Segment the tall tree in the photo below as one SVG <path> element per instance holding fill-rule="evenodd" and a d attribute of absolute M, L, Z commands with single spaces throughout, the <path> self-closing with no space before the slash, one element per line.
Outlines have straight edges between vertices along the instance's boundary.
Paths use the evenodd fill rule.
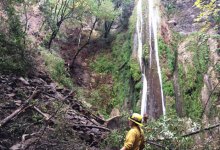
<path fill-rule="evenodd" d="M 44 1 L 40 8 L 43 13 L 45 20 L 49 27 L 52 33 L 51 34 L 48 41 L 47 45 L 49 49 L 50 49 L 52 42 L 56 37 L 58 33 L 63 22 L 71 18 L 77 18 L 80 13 L 84 2 L 81 0 L 44 0 Z"/>
<path fill-rule="evenodd" d="M 27 52 L 25 44 L 26 39 L 25 38 L 26 36 L 24 27 L 20 19 L 23 14 L 16 9 L 14 8 L 18 6 L 22 8 L 22 3 L 25 1 L 20 0 L 14 1 L 16 0 L 1 0 L 0 2 L 3 11 L 1 13 L 5 15 L 0 16 L 1 21 L 0 32 L 0 50 L 1 48 L 0 55 L 0 71 L 6 73 L 12 73 L 10 72 L 17 73 L 25 73 L 27 70 L 26 66 L 27 67 L 30 60 L 28 59 Z"/>
<path fill-rule="evenodd" d="M 81 46 L 77 49 L 77 51 L 72 60 L 70 66 L 70 68 L 73 68 L 75 60 L 80 52 L 89 44 L 91 39 L 92 33 L 95 28 L 97 22 L 100 21 L 113 21 L 118 15 L 119 14 L 117 10 L 114 9 L 114 6 L 111 0 L 105 0 L 101 1 L 97 0 L 85 0 L 84 3 L 83 8 L 83 12 L 80 20 L 82 21 L 86 18 L 94 18 L 93 21 L 93 25 L 92 23 L 91 29 L 89 33 L 89 35 L 86 42 L 81 44 L 83 45 Z M 83 25 L 80 27 L 83 28 Z"/>

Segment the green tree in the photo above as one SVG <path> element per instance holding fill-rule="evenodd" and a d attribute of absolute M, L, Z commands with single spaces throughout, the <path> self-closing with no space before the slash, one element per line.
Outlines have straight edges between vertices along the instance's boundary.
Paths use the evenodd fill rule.
<path fill-rule="evenodd" d="M 52 32 L 49 38 L 47 45 L 49 49 L 50 49 L 52 42 L 56 37 L 58 33 L 63 22 L 71 18 L 76 17 L 78 16 L 74 16 L 76 13 L 75 9 L 79 8 L 79 2 L 81 1 L 69 0 L 45 0 L 41 6 L 40 8 L 43 13 L 45 20 L 51 31 Z"/>
<path fill-rule="evenodd" d="M 197 17 L 196 21 L 199 21 L 197 22 L 204 20 L 206 21 L 206 24 L 204 28 L 205 29 L 209 28 L 212 22 L 215 25 L 218 30 L 220 30 L 219 28 L 220 20 L 220 4 L 218 0 L 208 0 L 210 1 L 204 0 L 196 0 L 195 2 L 195 6 L 201 10 L 200 14 Z"/>
<path fill-rule="evenodd" d="M 56 36 L 58 33 L 60 28 L 63 23 L 64 22 L 69 19 L 73 19 L 78 24 L 84 20 L 87 16 L 98 18 L 93 22 L 97 23 L 97 19 L 104 20 L 113 20 L 117 14 L 114 10 L 113 4 L 112 4 L 111 0 L 97 1 L 99 0 L 49 0 L 45 0 L 43 4 L 40 8 L 44 15 L 46 23 L 47 23 L 51 31 L 52 32 L 50 36 L 47 45 L 50 49 L 53 39 L 57 37 Z"/>
<path fill-rule="evenodd" d="M 86 42 L 82 43 L 82 46 L 79 47 L 71 62 L 70 67 L 71 68 L 73 68 L 75 60 L 80 52 L 89 44 L 91 39 L 92 33 L 98 21 L 102 22 L 103 21 L 107 21 L 112 22 L 118 15 L 119 14 L 117 10 L 114 9 L 114 6 L 111 0 L 105 0 L 101 1 L 93 0 L 85 0 L 84 2 L 83 0 L 82 11 L 80 17 L 77 18 L 78 20 L 81 24 L 81 28 L 83 28 L 83 22 L 85 22 L 87 18 L 94 18 L 93 21 L 92 27 L 91 27 L 88 38 L 87 38 Z M 110 31 L 109 29 L 108 33 Z M 81 41 L 80 39 L 79 41 Z"/>
<path fill-rule="evenodd" d="M 0 68 L 1 72 L 6 73 L 11 73 L 11 72 L 20 74 L 21 73 L 25 73 L 28 69 L 27 70 L 28 65 L 30 62 L 28 51 L 26 49 L 26 38 L 25 40 L 26 35 L 25 31 L 24 26 L 20 20 L 21 16 L 22 13 L 18 12 L 15 8 L 15 6 L 21 6 L 21 4 L 25 1 L 3 0 L 1 2 L 2 9 L 5 10 L 2 12 L 4 17 L 1 17 L 0 35 Z"/>

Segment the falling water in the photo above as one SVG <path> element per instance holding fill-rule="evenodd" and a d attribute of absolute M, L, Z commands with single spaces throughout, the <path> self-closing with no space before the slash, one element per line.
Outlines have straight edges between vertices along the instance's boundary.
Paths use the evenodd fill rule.
<path fill-rule="evenodd" d="M 157 25 L 158 25 L 160 20 L 158 7 L 157 7 L 158 5 L 156 0 L 148 0 L 149 8 L 149 36 L 150 50 L 151 48 L 150 55 L 150 64 L 151 66 L 152 54 L 152 50 L 156 51 L 155 52 L 156 61 L 157 65 L 157 70 L 159 78 L 160 84 L 161 97 L 162 105 L 163 114 L 165 114 L 165 105 L 163 93 L 162 84 L 161 70 L 159 61 L 158 46 L 158 39 L 157 41 L 158 34 L 157 36 L 158 29 Z M 154 50 L 151 44 L 152 39 L 154 42 Z M 152 32 L 153 29 L 153 34 Z"/>
<path fill-rule="evenodd" d="M 159 14 L 155 0 L 148 0 L 149 10 L 149 45 L 150 53 L 149 62 L 150 66 L 149 66 L 151 69 L 153 58 L 156 59 L 156 65 L 159 83 L 160 89 L 162 108 L 163 114 L 165 114 L 165 104 L 163 95 L 162 84 L 161 71 L 159 63 L 158 47 L 157 32 L 157 26 L 159 22 L 160 18 L 159 19 Z M 143 45 L 142 41 L 143 27 L 143 19 L 142 4 L 142 0 L 139 0 L 137 4 L 137 21 L 136 26 L 138 42 L 138 57 L 142 74 L 143 87 L 142 92 L 141 109 L 141 113 L 143 116 L 146 112 L 147 114 L 147 99 L 148 85 L 146 71 L 148 69 L 144 63 L 143 65 Z M 155 56 L 152 55 L 155 54 Z M 154 54 L 153 52 L 154 50 Z"/>
<path fill-rule="evenodd" d="M 147 109 L 147 79 L 145 74 L 142 74 L 143 82 L 143 89 L 142 93 L 143 91 L 142 95 L 141 110 L 141 114 L 143 117 L 145 113 L 146 115 Z"/>
<path fill-rule="evenodd" d="M 142 69 L 142 57 L 143 53 L 142 50 L 143 52 L 142 47 L 143 47 L 142 40 L 142 26 L 143 22 L 142 7 L 142 0 L 139 0 L 137 6 L 137 24 L 136 24 L 138 39 L 138 55 L 141 71 Z"/>
<path fill-rule="evenodd" d="M 142 94 L 141 107 L 141 113 L 142 117 L 146 112 L 147 104 L 147 80 L 145 72 L 145 68 L 141 67 L 144 65 L 142 65 L 143 49 L 142 39 L 143 25 L 143 21 L 142 4 L 142 0 L 139 0 L 137 6 L 137 24 L 136 24 L 138 40 L 138 55 L 140 66 L 142 72 L 143 88 Z"/>

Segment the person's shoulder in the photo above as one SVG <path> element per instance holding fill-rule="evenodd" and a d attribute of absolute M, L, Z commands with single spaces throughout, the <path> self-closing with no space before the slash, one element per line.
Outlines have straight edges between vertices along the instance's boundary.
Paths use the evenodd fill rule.
<path fill-rule="evenodd" d="M 129 130 L 133 133 L 139 133 L 139 129 L 136 127 L 132 128 Z"/>
<path fill-rule="evenodd" d="M 135 128 L 131 128 L 129 131 L 129 133 L 136 133 L 137 131 L 137 129 Z"/>

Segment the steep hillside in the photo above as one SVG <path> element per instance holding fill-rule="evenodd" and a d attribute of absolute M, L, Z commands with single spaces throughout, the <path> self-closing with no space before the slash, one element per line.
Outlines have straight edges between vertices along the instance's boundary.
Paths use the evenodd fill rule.
<path fill-rule="evenodd" d="M 67 0 L 25 1 L 1 0 L 0 5 L 0 21 L 0 73 L 0 149 L 87 149 L 91 150 L 102 149 L 120 149 L 123 143 L 127 127 L 127 117 L 131 112 L 146 113 L 149 117 L 148 123 L 144 122 L 144 128 L 146 139 L 146 149 L 219 149 L 220 82 L 220 54 L 219 15 L 219 1 L 213 1 L 177 0 L 133 1 L 129 0 L 115 1 L 110 0 L 98 1 L 94 0 L 74 1 Z"/>

